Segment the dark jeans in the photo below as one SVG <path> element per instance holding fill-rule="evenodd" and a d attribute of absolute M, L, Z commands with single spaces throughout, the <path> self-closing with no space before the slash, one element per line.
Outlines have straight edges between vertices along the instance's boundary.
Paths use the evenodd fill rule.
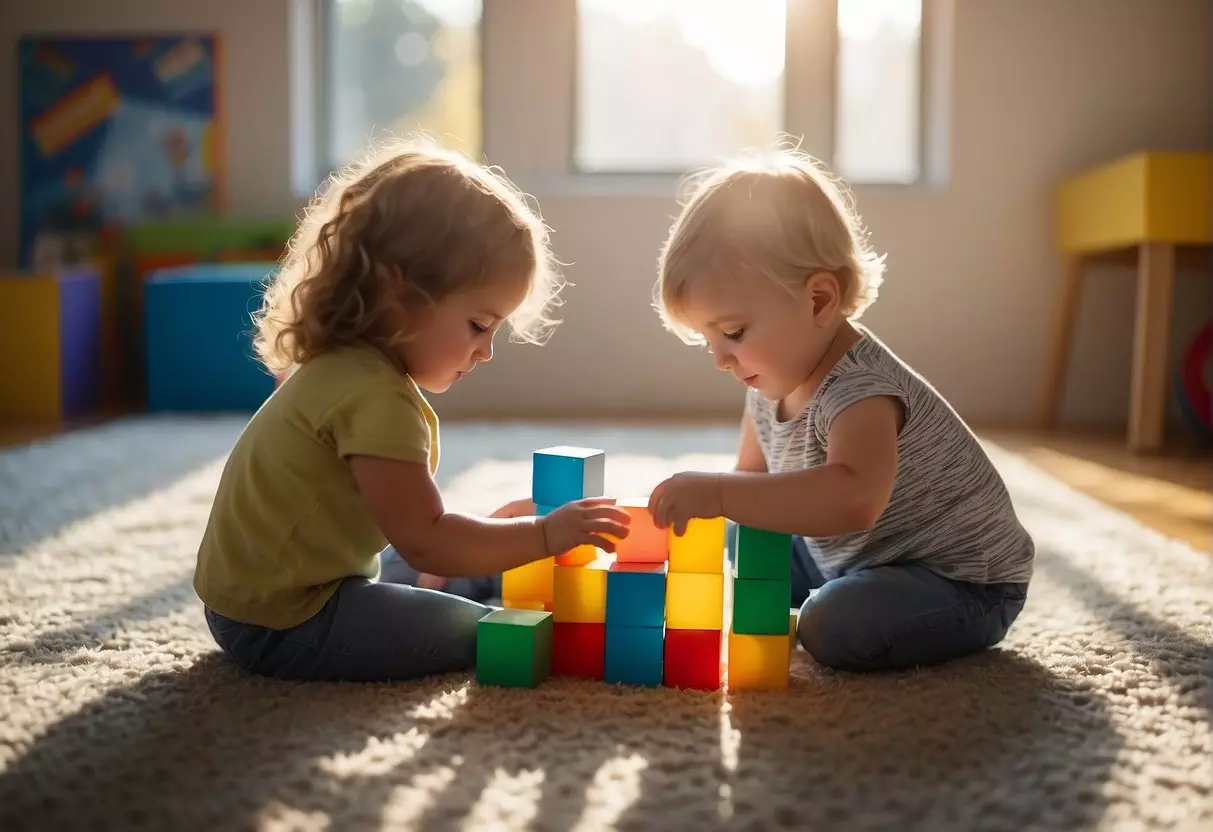
<path fill-rule="evenodd" d="M 842 670 L 857 671 L 896 669 L 931 665 L 979 651 L 1000 643 L 1021 611 L 1027 598 L 1027 584 L 982 584 L 951 580 L 917 564 L 898 564 L 865 569 L 825 582 L 802 537 L 793 537 L 790 607 L 799 607 L 798 636 L 802 645 L 819 664 Z"/>
<path fill-rule="evenodd" d="M 222 649 L 245 669 L 259 674 L 286 679 L 372 681 L 405 680 L 446 672 L 467 670 L 475 667 L 477 622 L 494 608 L 457 595 L 413 587 L 417 573 L 390 547 L 381 554 L 381 576 L 378 583 L 362 578 L 347 578 L 320 612 L 304 623 L 288 630 L 275 630 L 234 621 L 207 608 L 206 617 L 213 636 Z"/>

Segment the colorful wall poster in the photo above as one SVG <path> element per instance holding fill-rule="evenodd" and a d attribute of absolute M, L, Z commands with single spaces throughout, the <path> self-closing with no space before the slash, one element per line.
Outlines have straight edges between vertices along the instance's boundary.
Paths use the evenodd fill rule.
<path fill-rule="evenodd" d="M 54 269 L 88 260 L 99 251 L 103 233 L 139 221 L 213 216 L 222 209 L 222 159 L 217 37 L 207 34 L 74 37 L 30 34 L 19 41 L 21 160 L 21 197 L 20 266 L 36 269 Z"/>

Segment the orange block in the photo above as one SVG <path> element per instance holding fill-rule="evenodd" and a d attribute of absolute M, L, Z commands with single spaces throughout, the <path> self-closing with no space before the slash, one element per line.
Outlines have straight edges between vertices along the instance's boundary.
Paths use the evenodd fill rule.
<path fill-rule="evenodd" d="M 588 545 L 581 545 L 561 554 L 555 556 L 555 564 L 559 566 L 580 566 L 589 564 L 605 554 L 595 547 Z"/>
<path fill-rule="evenodd" d="M 621 498 L 616 501 L 617 507 L 624 509 L 631 518 L 628 537 L 617 541 L 616 560 L 622 563 L 660 563 L 668 560 L 669 552 L 669 534 L 667 530 L 657 528 L 647 507 L 648 500 L 644 498 Z"/>

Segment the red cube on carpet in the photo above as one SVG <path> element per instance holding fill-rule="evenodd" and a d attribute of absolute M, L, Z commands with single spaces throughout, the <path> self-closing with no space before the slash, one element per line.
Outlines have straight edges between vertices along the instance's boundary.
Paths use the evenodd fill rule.
<path fill-rule="evenodd" d="M 605 643 L 606 624 L 600 623 L 555 622 L 552 640 L 551 676 L 570 676 L 602 680 L 604 673 Z"/>
<path fill-rule="evenodd" d="M 664 683 L 665 687 L 710 690 L 720 689 L 723 672 L 722 661 L 722 630 L 695 630 L 667 629 L 665 634 L 664 671 Z"/>

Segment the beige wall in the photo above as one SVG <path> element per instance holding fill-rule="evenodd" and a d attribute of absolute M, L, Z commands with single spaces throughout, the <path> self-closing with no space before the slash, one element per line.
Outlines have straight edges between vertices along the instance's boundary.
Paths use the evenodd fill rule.
<path fill-rule="evenodd" d="M 866 321 L 974 421 L 1014 422 L 1030 417 L 1050 322 L 1059 265 L 1051 250 L 1051 190 L 1058 177 L 1138 148 L 1213 148 L 1213 2 L 1206 0 L 956 0 L 951 94 L 950 181 L 944 189 L 860 187 L 855 194 L 877 247 L 888 253 L 888 282 Z M 583 180 L 537 175 L 536 155 L 555 145 L 541 138 L 567 125 L 558 97 L 544 97 L 569 85 L 529 57 L 528 42 L 568 34 L 538 30 L 533 19 L 525 31 L 501 30 L 486 44 L 489 150 L 540 202 L 571 280 L 560 330 L 544 349 L 501 344 L 496 360 L 434 403 L 443 414 L 535 414 L 732 413 L 740 399 L 738 387 L 712 370 L 710 361 L 662 331 L 649 305 L 656 254 L 675 206 L 666 182 L 645 182 L 638 193 Z M 0 5 L 0 113 L 16 113 L 13 51 L 18 32 L 36 30 L 91 31 L 215 27 L 225 35 L 229 157 L 228 188 L 233 213 L 264 216 L 299 208 L 290 186 L 289 0 L 211 0 L 211 5 L 150 0 L 41 0 Z M 1131 271 L 1110 269 L 1092 276 L 1083 307 L 1065 412 L 1070 421 L 1116 425 L 1125 419 L 1133 294 Z M 1175 340 L 1187 339 L 1211 309 L 1210 281 L 1197 273 L 1180 279 Z M 15 195 L 18 186 L 17 147 L 11 127 L 0 131 L 0 189 Z M 16 250 L 16 200 L 12 197 L 0 220 L 0 262 L 10 263 Z"/>

